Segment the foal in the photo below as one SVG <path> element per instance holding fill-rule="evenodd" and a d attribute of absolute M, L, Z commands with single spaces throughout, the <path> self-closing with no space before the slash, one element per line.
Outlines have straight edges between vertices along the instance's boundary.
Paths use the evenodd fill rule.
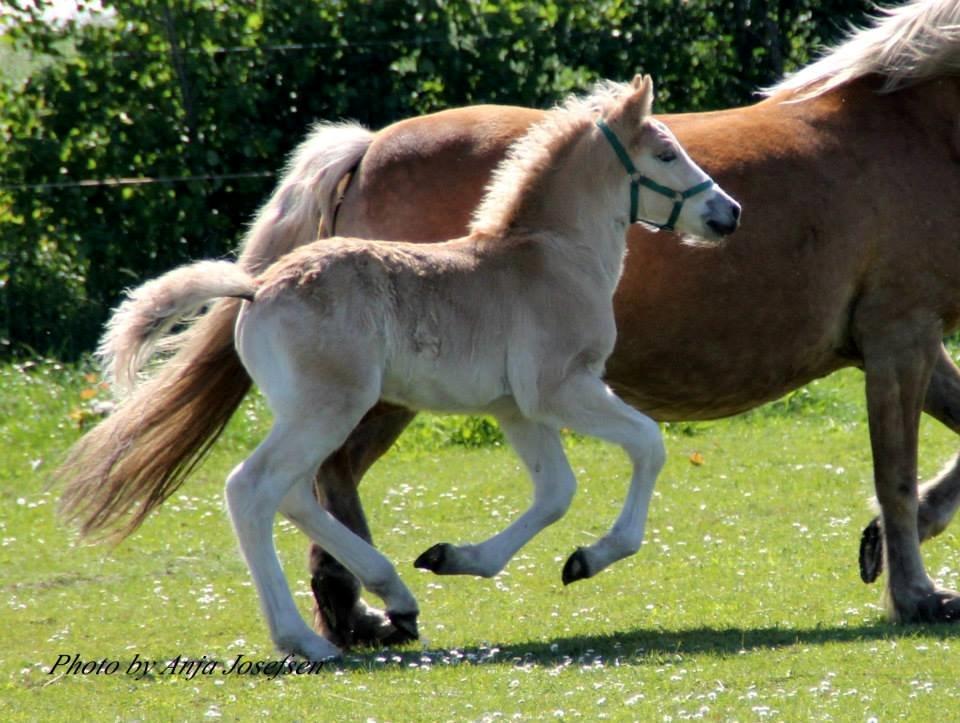
<path fill-rule="evenodd" d="M 496 174 L 467 237 L 433 245 L 330 239 L 299 247 L 255 278 L 230 262 L 201 262 L 175 270 L 133 291 L 111 321 L 100 352 L 119 382 L 131 382 L 155 340 L 196 306 L 222 296 L 246 299 L 235 329 L 236 347 L 245 367 L 264 394 L 276 419 L 266 440 L 227 478 L 226 497 L 232 523 L 256 586 L 273 641 L 282 651 L 317 660 L 340 654 L 336 646 L 311 631 L 296 609 L 273 546 L 272 527 L 277 510 L 332 554 L 385 602 L 392 623 L 415 638 L 418 604 L 386 558 L 324 511 L 313 496 L 312 479 L 321 462 L 342 444 L 366 412 L 381 398 L 414 409 L 493 414 L 525 465 L 535 486 L 532 506 L 502 532 L 477 545 L 435 545 L 415 563 L 441 574 L 494 575 L 539 531 L 565 514 L 576 485 L 557 432 L 563 426 L 622 445 L 634 464 L 625 506 L 611 530 L 593 545 L 576 550 L 563 569 L 564 582 L 591 576 L 640 548 L 650 495 L 665 455 L 656 423 L 620 401 L 600 379 L 616 335 L 611 301 L 624 263 L 626 227 L 643 213 L 645 221 L 714 240 L 736 229 L 740 208 L 692 162 L 667 128 L 650 117 L 654 89 L 650 78 L 637 76 L 630 85 L 603 84 L 588 98 L 567 102 L 517 143 Z M 77 470 L 96 452 L 96 437 L 74 449 L 64 506 L 86 532 L 114 524 L 138 505 L 159 505 L 163 493 L 135 483 L 104 485 Z"/>

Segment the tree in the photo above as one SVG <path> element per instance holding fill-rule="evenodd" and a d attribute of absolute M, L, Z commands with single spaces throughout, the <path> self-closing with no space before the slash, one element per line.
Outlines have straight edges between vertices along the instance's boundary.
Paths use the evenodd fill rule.
<path fill-rule="evenodd" d="M 317 119 L 354 118 L 375 128 L 407 116 L 480 101 L 544 106 L 600 77 L 626 78 L 640 69 L 657 77 L 661 110 L 697 110 L 750 102 L 752 91 L 808 59 L 811 45 L 836 38 L 840 18 L 857 18 L 868 4 L 862 0 L 718 0 L 488 2 L 484 0 L 400 0 L 388 3 L 339 0 L 123 0 L 106 21 L 52 26 L 35 21 L 8 28 L 1 41 L 47 59 L 24 81 L 0 77 L 0 335 L 9 353 L 41 353 L 71 357 L 90 349 L 121 290 L 186 260 L 227 255 L 270 190 L 285 156 Z M 26 18 L 39 13 L 27 0 L 14 0 Z M 135 184 L 110 179 L 150 179 Z"/>

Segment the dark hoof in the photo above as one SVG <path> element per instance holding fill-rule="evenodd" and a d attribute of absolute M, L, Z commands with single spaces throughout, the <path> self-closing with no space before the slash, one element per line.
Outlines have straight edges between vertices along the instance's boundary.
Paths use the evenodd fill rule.
<path fill-rule="evenodd" d="M 564 566 L 562 572 L 562 581 L 564 585 L 568 585 L 573 582 L 593 576 L 589 568 L 584 548 L 577 548 L 577 550 L 569 557 Z"/>
<path fill-rule="evenodd" d="M 446 565 L 447 559 L 448 551 L 452 546 L 447 543 L 438 543 L 424 552 L 415 560 L 414 565 L 416 568 L 429 570 L 435 573 L 441 573 Z"/>
<path fill-rule="evenodd" d="M 957 592 L 946 590 L 939 590 L 928 595 L 918 603 L 913 614 L 908 616 L 901 616 L 901 621 L 909 623 L 960 623 L 960 596 Z"/>
<path fill-rule="evenodd" d="M 375 648 L 408 642 L 408 633 L 397 630 L 383 611 L 368 605 L 361 600 L 359 582 L 344 568 L 332 558 L 325 556 L 311 560 L 314 571 L 311 583 L 315 599 L 314 615 L 315 629 L 322 635 L 343 650 L 359 647 L 370 647 Z"/>
<path fill-rule="evenodd" d="M 860 577 L 866 583 L 872 583 L 879 577 L 883 570 L 883 539 L 882 530 L 878 518 L 874 518 L 866 527 L 862 533 L 859 556 Z"/>
<path fill-rule="evenodd" d="M 398 639 L 397 631 L 386 614 L 381 610 L 371 607 L 360 601 L 353 611 L 350 620 L 354 646 L 377 648 L 407 641 L 404 639 Z"/>
<path fill-rule="evenodd" d="M 390 645 L 400 644 L 417 640 L 419 636 L 417 622 L 418 612 L 406 613 L 397 613 L 388 611 L 387 616 L 395 629 L 389 639 L 383 642 Z"/>

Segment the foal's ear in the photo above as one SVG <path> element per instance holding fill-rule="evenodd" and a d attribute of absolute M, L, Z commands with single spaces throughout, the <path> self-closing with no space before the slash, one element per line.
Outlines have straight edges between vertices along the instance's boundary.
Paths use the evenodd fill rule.
<path fill-rule="evenodd" d="M 649 75 L 636 74 L 633 79 L 631 85 L 635 92 L 631 99 L 631 103 L 636 103 L 643 116 L 649 115 L 652 111 L 652 107 L 654 96 L 654 85 L 652 77 Z"/>

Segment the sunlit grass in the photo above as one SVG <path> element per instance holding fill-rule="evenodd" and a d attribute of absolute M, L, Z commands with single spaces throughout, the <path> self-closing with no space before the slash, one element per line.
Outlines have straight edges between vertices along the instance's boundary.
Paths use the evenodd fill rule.
<path fill-rule="evenodd" d="M 513 456 L 482 423 L 423 418 L 370 474 L 362 490 L 377 544 L 392 559 L 420 601 L 422 642 L 394 651 L 358 651 L 317 675 L 270 677 L 156 674 L 140 679 L 125 672 L 134 656 L 166 664 L 177 656 L 230 662 L 239 654 L 258 660 L 276 659 L 222 507 L 222 480 L 269 426 L 269 416 L 256 398 L 246 404 L 203 468 L 137 534 L 116 548 L 83 546 L 55 521 L 56 486 L 46 491 L 47 476 L 103 394 L 82 371 L 42 361 L 28 367 L 0 366 L 0 610 L 0 692 L 4 719 L 173 719 L 278 717 L 282 719 L 351 720 L 637 719 L 940 720 L 960 703 L 955 661 L 958 636 L 952 627 L 891 626 L 884 621 L 878 589 L 864 586 L 857 577 L 856 552 L 872 482 L 860 376 L 852 371 L 818 382 L 777 404 L 731 421 L 667 426 L 668 464 L 657 486 L 644 549 L 595 578 L 563 588 L 559 570 L 570 551 L 604 533 L 622 504 L 628 464 L 617 449 L 589 440 L 568 439 L 568 449 L 581 486 L 569 515 L 537 538 L 494 580 L 437 577 L 411 568 L 417 554 L 436 541 L 477 541 L 503 528 L 528 502 L 529 485 Z M 310 613 L 304 540 L 289 524 L 277 525 L 277 545 L 304 615 Z M 960 587 L 958 534 L 950 529 L 924 549 L 929 570 L 946 585 Z M 956 438 L 934 423 L 924 421 L 921 469 L 930 476 L 956 451 Z M 121 663 L 114 675 L 48 673 L 60 654 Z"/>

